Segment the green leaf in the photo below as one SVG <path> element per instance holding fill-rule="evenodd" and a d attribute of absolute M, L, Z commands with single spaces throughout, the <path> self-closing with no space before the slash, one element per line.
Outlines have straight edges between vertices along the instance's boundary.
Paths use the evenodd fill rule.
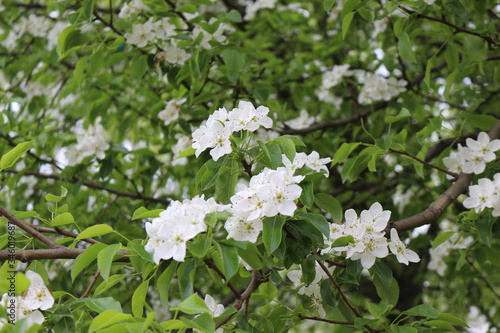
<path fill-rule="evenodd" d="M 71 213 L 67 212 L 57 216 L 51 221 L 51 225 L 52 227 L 64 225 L 73 223 L 75 222 L 74 218 Z"/>
<path fill-rule="evenodd" d="M 343 211 L 341 206 L 335 198 L 330 195 L 323 193 L 319 193 L 315 195 L 315 204 L 320 208 L 330 214 L 331 218 L 334 223 L 341 223 L 343 216 Z"/>
<path fill-rule="evenodd" d="M 89 266 L 91 262 L 95 260 L 99 252 L 103 249 L 107 247 L 107 245 L 102 243 L 93 244 L 75 259 L 72 266 L 71 273 L 72 281 L 74 281 L 81 271 Z"/>
<path fill-rule="evenodd" d="M 115 244 L 107 246 L 98 253 L 97 257 L 98 269 L 100 270 L 101 276 L 105 281 L 108 281 L 110 271 L 112 263 L 114 259 L 114 256 L 119 249 L 121 248 L 122 244 Z"/>
<path fill-rule="evenodd" d="M 405 32 L 401 32 L 398 38 L 398 50 L 401 57 L 404 60 L 411 63 L 417 63 L 416 58 L 414 53 L 412 49 L 412 44 L 409 35 Z"/>
<path fill-rule="evenodd" d="M 357 12 L 350 12 L 343 17 L 342 22 L 342 37 L 344 41 L 346 36 L 352 21 L 356 13 Z"/>
<path fill-rule="evenodd" d="M 339 149 L 336 152 L 333 157 L 332 164 L 332 166 L 340 162 L 344 162 L 354 150 L 355 149 L 360 145 L 359 141 L 358 143 L 343 143 Z"/>
<path fill-rule="evenodd" d="M 238 254 L 237 249 L 233 246 L 227 244 L 221 243 L 215 243 L 220 248 L 220 252 L 222 257 L 223 265 L 224 270 L 223 271 L 227 282 L 238 272 L 239 267 Z"/>
<path fill-rule="evenodd" d="M 324 8 L 327 13 L 329 13 L 335 4 L 337 0 L 324 0 Z"/>
<path fill-rule="evenodd" d="M 341 12 L 341 16 L 344 17 L 349 13 L 358 5 L 361 0 L 346 0 L 343 5 Z"/>
<path fill-rule="evenodd" d="M 203 299 L 202 299 L 196 294 L 192 294 L 184 300 L 178 305 L 178 306 L 170 308 L 175 311 L 177 310 L 188 314 L 209 313 L 210 313 L 210 311 L 205 303 Z"/>
<path fill-rule="evenodd" d="M 242 22 L 243 20 L 240 13 L 236 10 L 233 9 L 228 13 L 225 15 L 225 18 L 229 21 L 233 22 L 238 23 Z"/>
<path fill-rule="evenodd" d="M 131 73 L 134 78 L 139 79 L 145 74 L 148 69 L 148 54 L 140 54 L 142 55 L 135 56 L 132 62 L 130 67 Z"/>
<path fill-rule="evenodd" d="M 476 221 L 476 228 L 478 232 L 479 240 L 483 243 L 487 245 L 488 247 L 491 246 L 492 232 L 492 230 L 493 224 L 496 219 L 489 216 L 487 217 L 481 218 L 477 220 Z"/>
<path fill-rule="evenodd" d="M 234 194 L 234 190 L 237 183 L 240 170 L 238 160 L 228 157 L 230 158 L 225 159 L 225 163 L 221 166 L 218 172 L 218 177 L 216 183 L 216 199 L 220 202 L 224 204 L 229 204 L 231 196 Z"/>
<path fill-rule="evenodd" d="M 326 237 L 328 238 L 330 234 L 330 225 L 323 216 L 319 214 L 309 213 L 298 213 L 297 216 L 309 222 Z"/>
<path fill-rule="evenodd" d="M 132 312 L 135 317 L 142 317 L 143 315 L 143 311 L 145 303 L 145 300 L 149 284 L 149 280 L 145 280 L 140 284 L 134 292 L 132 298 Z"/>
<path fill-rule="evenodd" d="M 111 326 L 121 322 L 128 321 L 132 319 L 132 315 L 118 312 L 113 310 L 106 310 L 98 315 L 93 319 L 88 332 L 91 333 Z"/>
<path fill-rule="evenodd" d="M 11 167 L 12 166 L 18 161 L 20 157 L 28 151 L 32 146 L 32 141 L 27 141 L 29 142 L 24 142 L 17 145 L 11 150 L 2 156 L 0 162 L 0 171 L 4 170 Z"/>
<path fill-rule="evenodd" d="M 395 305 L 399 298 L 399 287 L 397 281 L 393 278 L 391 270 L 385 265 L 377 261 L 374 266 L 369 270 L 372 275 L 372 277 L 377 293 L 383 302 L 390 305 Z"/>
<path fill-rule="evenodd" d="M 160 300 L 163 306 L 168 306 L 168 296 L 170 288 L 169 287 L 172 281 L 172 279 L 177 267 L 177 262 L 171 261 L 169 265 L 161 274 L 158 278 L 156 282 L 156 288 L 158 291 L 160 298 Z"/>
<path fill-rule="evenodd" d="M 398 326 L 395 324 L 391 324 L 390 326 L 391 332 L 398 333 L 416 333 L 419 331 L 415 328 L 410 326 Z"/>
<path fill-rule="evenodd" d="M 403 107 L 397 116 L 391 116 L 385 117 L 385 122 L 388 123 L 393 123 L 399 120 L 410 117 L 411 115 L 409 110 Z"/>
<path fill-rule="evenodd" d="M 205 235 L 200 237 L 196 237 L 193 241 L 187 243 L 187 247 L 189 251 L 190 251 L 192 255 L 198 258 L 204 258 L 207 253 L 208 249 L 209 249 L 212 242 L 212 237 L 209 236 L 205 237 Z"/>
<path fill-rule="evenodd" d="M 456 233 L 453 231 L 447 231 L 449 232 L 444 232 L 439 234 L 434 240 L 432 244 L 432 247 L 433 249 L 437 247 L 446 241 L 454 235 Z"/>
<path fill-rule="evenodd" d="M 122 281 L 126 278 L 134 275 L 132 274 L 116 274 L 110 276 L 107 282 L 106 281 L 102 281 L 96 288 L 94 292 L 94 295 L 98 295 L 111 288 Z"/>
<path fill-rule="evenodd" d="M 237 81 L 241 72 L 245 66 L 245 61 L 243 55 L 238 51 L 234 49 L 224 49 L 221 53 L 225 66 L 226 70 L 226 76 L 229 81 L 233 83 Z"/>
<path fill-rule="evenodd" d="M 354 241 L 354 237 L 350 235 L 346 236 L 343 236 L 338 238 L 331 244 L 331 248 L 340 247 L 341 247 L 345 246 Z"/>
<path fill-rule="evenodd" d="M 154 210 L 151 211 L 146 208 L 142 206 L 141 207 L 134 211 L 133 215 L 132 220 L 142 219 L 149 218 L 154 218 L 159 217 L 160 213 L 165 210 L 160 209 Z"/>
<path fill-rule="evenodd" d="M 495 124 L 500 120 L 490 115 L 482 115 L 472 114 L 468 117 L 467 118 L 467 122 L 472 126 L 480 129 L 484 131 L 488 131 L 492 129 Z"/>
<path fill-rule="evenodd" d="M 76 239 L 78 240 L 81 239 L 96 237 L 110 233 L 114 231 L 112 227 L 108 225 L 102 224 L 97 224 L 99 225 L 94 225 L 87 228 L 78 235 Z"/>
<path fill-rule="evenodd" d="M 278 248 L 282 240 L 282 236 L 283 226 L 285 222 L 285 218 L 282 216 L 277 216 L 273 217 L 268 217 L 264 218 L 263 223 L 263 230 L 262 234 L 264 245 L 268 253 L 271 254 Z"/>
<path fill-rule="evenodd" d="M 303 182 L 302 181 L 301 186 L 303 190 L 300 196 L 300 200 L 305 206 L 310 207 L 313 205 L 314 201 L 313 183 L 311 182 Z"/>
<path fill-rule="evenodd" d="M 191 147 L 189 147 L 182 151 L 178 157 L 178 159 L 184 157 L 188 157 L 196 154 L 196 149 Z"/>
<path fill-rule="evenodd" d="M 430 320 L 425 322 L 427 326 L 428 325 L 433 326 L 442 329 L 447 331 L 445 332 L 458 332 L 451 324 L 445 321 L 439 320 Z"/>
<path fill-rule="evenodd" d="M 420 304 L 405 311 L 402 313 L 411 316 L 417 316 L 431 318 L 437 318 L 439 314 L 439 313 L 432 305 L 426 304 Z"/>
<path fill-rule="evenodd" d="M 469 328 L 468 324 L 463 320 L 451 314 L 445 313 L 440 313 L 437 317 L 437 319 L 445 321 L 458 325 Z"/>

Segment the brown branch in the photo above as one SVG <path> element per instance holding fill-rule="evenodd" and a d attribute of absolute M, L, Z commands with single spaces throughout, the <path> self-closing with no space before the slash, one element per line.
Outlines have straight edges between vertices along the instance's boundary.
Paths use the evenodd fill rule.
<path fill-rule="evenodd" d="M 330 259 L 328 259 L 324 261 L 332 265 L 342 267 L 346 267 L 348 266 L 344 263 L 334 261 Z"/>
<path fill-rule="evenodd" d="M 345 294 L 341 288 L 341 287 L 337 282 L 328 269 L 323 263 L 322 261 L 318 260 L 317 261 L 317 262 L 325 273 L 326 273 L 331 282 L 332 282 L 344 301 L 348 307 L 352 310 L 356 317 L 362 317 L 360 313 L 357 309 L 350 301 Z"/>
<path fill-rule="evenodd" d="M 443 193 L 433 202 L 430 205 L 427 209 L 415 215 L 402 220 L 389 222 L 385 230 L 386 234 L 389 234 L 391 228 L 395 228 L 399 231 L 403 231 L 413 229 L 426 224 L 429 224 L 437 220 L 442 215 L 449 205 L 453 203 L 457 198 L 461 194 L 467 190 L 469 185 L 474 178 L 474 174 L 467 174 L 461 173 L 454 184 Z M 499 120 L 489 132 L 489 136 L 491 140 L 495 139 L 500 137 L 500 122 Z"/>
<path fill-rule="evenodd" d="M 413 159 L 425 165 L 440 171 L 449 175 L 455 178 L 458 178 L 459 175 L 453 172 L 451 172 L 442 168 L 441 168 L 423 160 L 418 158 L 415 156 L 408 153 L 404 151 L 399 151 L 391 148 L 390 150 L 389 148 L 389 152 L 391 152 L 399 154 L 404 155 Z"/>
<path fill-rule="evenodd" d="M 113 31 L 120 36 L 123 36 L 123 34 L 115 28 L 113 24 L 104 20 L 97 12 L 98 11 L 94 11 L 93 13 L 97 20 L 104 24 L 104 25 L 108 27 Z M 112 21 L 112 15 L 111 17 L 111 23 Z"/>
<path fill-rule="evenodd" d="M 60 248 L 48 249 L 20 250 L 16 249 L 12 251 L 6 250 L 0 250 L 0 260 L 18 260 L 22 262 L 26 262 L 34 260 L 53 259 L 75 259 L 79 255 L 85 252 L 85 249 L 78 248 L 58 247 Z M 116 262 L 128 262 L 130 261 L 129 257 L 124 256 L 113 261 Z M 127 251 L 118 251 L 117 254 L 127 255 Z"/>
<path fill-rule="evenodd" d="M 241 295 L 231 283 L 226 279 L 225 275 L 221 272 L 212 259 L 205 259 L 204 261 L 207 266 L 208 267 L 212 269 L 225 281 L 226 281 L 226 284 L 228 287 L 233 293 L 237 299 L 241 299 Z"/>
<path fill-rule="evenodd" d="M 436 18 L 437 17 L 432 17 L 422 14 L 417 14 L 416 17 L 441 23 L 442 24 L 446 25 L 455 29 L 455 33 L 459 33 L 460 32 L 479 37 L 485 40 L 491 45 L 499 45 L 499 43 L 492 37 L 483 35 L 475 31 L 465 28 L 459 26 L 444 19 Z M 416 13 L 416 12 L 408 9 L 404 7 L 400 6 L 401 9 L 410 15 Z"/>
<path fill-rule="evenodd" d="M 37 230 L 33 228 L 30 224 L 18 218 L 12 214 L 4 208 L 0 206 L 0 215 L 5 217 L 14 224 L 43 243 L 48 246 L 52 249 L 62 248 L 63 246 L 58 244 L 48 237 L 44 235 Z"/>
<path fill-rule="evenodd" d="M 377 110 L 382 109 L 388 106 L 388 102 L 382 102 L 371 106 L 367 106 L 364 110 L 349 117 L 344 119 L 324 121 L 324 122 L 314 124 L 307 128 L 301 129 L 295 129 L 287 128 L 280 131 L 280 134 L 292 134 L 290 135 L 299 134 L 307 134 L 318 130 L 322 130 L 326 129 L 340 126 L 356 122 L 362 118 L 367 117 L 373 110 Z"/>
<path fill-rule="evenodd" d="M 176 11 L 176 4 L 171 0 L 165 0 L 166 3 L 172 7 L 172 11 L 178 16 L 187 24 L 190 31 L 191 31 L 194 29 L 194 25 L 190 22 L 187 19 L 182 12 L 180 12 Z"/>
<path fill-rule="evenodd" d="M 170 203 L 170 199 L 165 199 L 144 195 L 139 195 L 135 193 L 125 192 L 111 188 L 107 188 L 97 183 L 89 181 L 83 181 L 82 184 L 90 188 L 101 190 L 111 193 L 115 194 L 121 197 L 126 197 L 130 198 L 137 199 L 159 203 L 166 204 L 168 205 Z M 57 175 L 51 174 L 45 174 L 37 172 L 32 172 L 28 171 L 22 173 L 25 175 L 30 175 L 34 176 L 38 178 L 51 179 L 62 181 L 66 181 L 72 183 L 77 183 L 81 181 L 77 178 L 73 177 L 67 179 Z M 17 171 L 8 170 L 7 172 L 12 173 L 20 173 Z"/>
<path fill-rule="evenodd" d="M 26 222 L 27 223 L 31 226 L 38 231 L 42 233 L 48 233 L 61 235 L 73 238 L 77 238 L 79 235 L 70 231 L 64 230 L 61 229 L 56 227 L 54 228 L 44 227 L 36 225 Z M 90 238 L 85 238 L 80 240 L 91 244 L 100 243 L 100 242 L 94 239 Z"/>
<path fill-rule="evenodd" d="M 258 278 L 258 275 L 256 271 L 252 271 L 252 276 L 251 280 L 249 284 L 243 293 L 242 293 L 240 298 L 235 302 L 234 307 L 235 309 L 239 311 L 241 309 L 244 302 L 248 301 L 253 291 L 253 290 L 263 281 Z M 233 317 L 235 313 L 234 313 L 223 319 L 216 324 L 216 328 L 220 327 L 226 323 Z"/>
<path fill-rule="evenodd" d="M 84 293 L 80 298 L 85 298 L 89 296 L 91 291 L 93 287 L 97 281 L 97 280 L 100 275 L 100 271 L 98 270 L 97 270 L 92 279 L 88 287 Z"/>
<path fill-rule="evenodd" d="M 354 325 L 354 322 L 336 321 L 335 320 L 323 319 L 325 318 L 307 316 L 300 314 L 298 314 L 298 317 L 301 319 L 307 320 L 305 319 L 319 321 L 333 324 L 348 325 Z"/>

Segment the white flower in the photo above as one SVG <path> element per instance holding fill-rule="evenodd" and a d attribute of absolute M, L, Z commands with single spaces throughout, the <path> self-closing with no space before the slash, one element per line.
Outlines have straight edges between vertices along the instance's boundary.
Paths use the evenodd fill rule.
<path fill-rule="evenodd" d="M 328 71 L 323 74 L 322 83 L 322 88 L 324 88 L 328 89 L 335 86 L 340 83 L 340 82 L 344 76 L 348 76 L 352 74 L 348 71 L 350 65 L 346 64 L 347 65 L 336 65 L 331 69 L 333 70 Z"/>
<path fill-rule="evenodd" d="M 329 177 L 329 171 L 327 167 L 326 168 L 326 164 L 331 162 L 333 160 L 330 158 L 321 158 L 320 160 L 319 153 L 315 151 L 314 151 L 308 155 L 306 160 L 305 163 L 306 166 L 314 171 L 319 172 L 322 170 L 326 171 L 325 172 L 325 177 Z"/>
<path fill-rule="evenodd" d="M 306 128 L 313 124 L 316 120 L 316 117 L 310 116 L 306 110 L 302 110 L 299 117 L 289 120 L 284 122 L 284 124 L 293 129 L 301 129 Z"/>
<path fill-rule="evenodd" d="M 223 227 L 228 231 L 227 239 L 232 238 L 239 241 L 248 241 L 254 243 L 256 242 L 259 235 L 263 228 L 262 219 L 260 218 L 256 218 L 249 220 L 248 218 L 250 211 L 244 212 L 245 211 L 234 210 L 232 216 L 228 218 Z"/>
<path fill-rule="evenodd" d="M 480 212 L 486 208 L 492 208 L 492 201 L 493 193 L 495 188 L 492 181 L 486 178 L 478 179 L 478 185 L 469 186 L 469 197 L 464 200 L 463 204 L 465 208 L 470 209 L 474 208 L 476 212 Z"/>
<path fill-rule="evenodd" d="M 387 210 L 383 211 L 381 204 L 377 202 L 375 202 L 368 211 L 364 210 L 360 215 L 361 223 L 366 225 L 365 233 L 379 233 L 383 231 L 387 225 L 391 215 L 391 212 Z"/>
<path fill-rule="evenodd" d="M 411 262 L 415 263 L 420 261 L 418 254 L 411 250 L 406 248 L 405 244 L 400 240 L 397 230 L 393 227 L 391 230 L 391 240 L 389 243 L 389 248 L 393 254 L 395 254 L 398 261 L 407 265 Z"/>
<path fill-rule="evenodd" d="M 177 119 L 178 119 L 180 111 L 180 105 L 182 105 L 186 100 L 184 97 L 183 99 L 177 100 L 170 100 L 165 107 L 158 115 L 159 119 L 164 121 L 164 125 L 168 125 L 173 121 Z"/>
<path fill-rule="evenodd" d="M 12 319 L 16 324 L 20 319 L 26 318 L 26 327 L 30 327 L 35 324 L 42 325 L 45 319 L 41 312 L 37 310 L 33 310 L 27 306 L 24 300 L 21 296 L 11 297 L 10 298 L 7 293 L 3 295 L 0 305 L 6 309 L 10 309 L 7 312 L 15 317 L 13 318 L 9 316 L 9 320 Z"/>
<path fill-rule="evenodd" d="M 54 303 L 54 299 L 49 289 L 46 287 L 42 278 L 38 273 L 37 273 L 30 270 L 26 272 L 26 276 L 30 281 L 30 286 L 23 297 L 24 299 L 24 303 L 29 309 L 34 310 L 39 309 L 46 310 L 52 307 Z"/>
<path fill-rule="evenodd" d="M 350 258 L 352 260 L 360 260 L 363 267 L 368 269 L 373 266 L 377 257 L 380 258 L 386 257 L 388 255 L 387 240 L 385 237 L 374 237 L 369 234 L 365 234 L 361 240 L 364 246 L 364 250 L 361 252 L 357 252 L 353 254 Z"/>
<path fill-rule="evenodd" d="M 155 33 L 153 29 L 154 27 L 150 19 L 149 21 L 143 24 L 134 24 L 132 27 L 132 32 L 128 32 L 124 34 L 127 43 L 135 45 L 140 48 L 144 47 L 151 41 L 155 38 Z"/>
<path fill-rule="evenodd" d="M 204 299 L 205 303 L 211 312 L 209 313 L 212 318 L 214 318 L 218 317 L 222 315 L 225 309 L 223 304 L 217 304 L 214 299 L 211 295 L 207 294 Z"/>

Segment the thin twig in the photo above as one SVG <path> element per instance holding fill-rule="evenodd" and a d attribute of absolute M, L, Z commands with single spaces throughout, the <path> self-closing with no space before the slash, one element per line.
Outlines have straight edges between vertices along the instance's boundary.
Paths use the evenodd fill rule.
<path fill-rule="evenodd" d="M 205 259 L 204 261 L 207 266 L 212 269 L 225 281 L 226 281 L 226 284 L 228 287 L 233 293 L 237 299 L 241 299 L 241 295 L 231 283 L 226 279 L 225 275 L 221 272 L 212 259 Z"/>
<path fill-rule="evenodd" d="M 97 270 L 92 279 L 88 287 L 84 293 L 80 298 L 85 298 L 89 296 L 91 291 L 97 280 L 100 275 L 100 271 L 98 270 Z"/>
<path fill-rule="evenodd" d="M 354 322 L 338 321 L 326 319 L 318 317 L 307 316 L 300 314 L 298 314 L 298 318 L 306 320 L 306 319 L 311 320 L 312 320 L 330 323 L 332 324 L 349 325 L 354 325 Z"/>
<path fill-rule="evenodd" d="M 389 149 L 390 152 L 399 154 L 407 156 L 425 165 L 440 171 L 449 175 L 455 178 L 456 179 L 459 175 L 453 172 L 444 169 L 427 162 L 419 158 L 404 151 L 401 151 L 397 150 L 390 148 L 392 149 Z"/>

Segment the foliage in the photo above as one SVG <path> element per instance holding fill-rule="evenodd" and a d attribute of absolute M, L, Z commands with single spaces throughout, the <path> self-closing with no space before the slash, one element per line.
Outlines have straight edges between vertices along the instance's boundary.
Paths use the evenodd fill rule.
<path fill-rule="evenodd" d="M 0 294 L 10 294 L 1 302 L 7 311 L 10 299 L 35 306 L 19 308 L 16 325 L 8 325 L 8 311 L 0 315 L 1 332 L 152 332 L 197 330 L 207 332 L 403 332 L 498 331 L 498 246 L 500 203 L 498 94 L 500 89 L 499 6 L 495 1 L 435 0 L 214 1 L 208 0 L 75 0 L 45 1 L 5 0 L 0 3 L 0 182 Z M 47 296 L 49 289 L 55 302 L 45 299 L 42 307 L 32 299 L 35 288 Z"/>

